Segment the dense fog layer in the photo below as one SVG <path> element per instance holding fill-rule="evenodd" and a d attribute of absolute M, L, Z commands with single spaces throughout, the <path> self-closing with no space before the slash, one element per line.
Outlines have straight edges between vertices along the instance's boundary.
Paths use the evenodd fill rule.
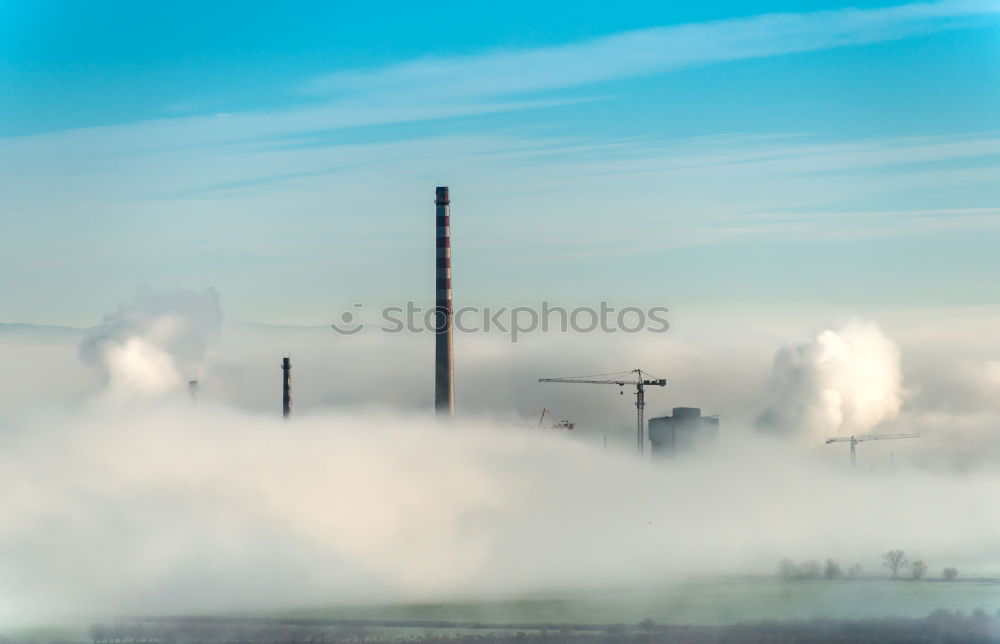
<path fill-rule="evenodd" d="M 352 601 L 401 601 L 541 591 L 566 587 L 665 584 L 704 574 L 773 574 L 780 558 L 834 560 L 880 575 L 880 554 L 897 547 L 930 564 L 932 574 L 953 565 L 967 574 L 995 574 L 1000 518 L 990 505 L 1000 493 L 997 352 L 986 337 L 923 335 L 912 354 L 885 329 L 905 323 L 846 320 L 788 340 L 752 328 L 738 338 L 711 324 L 681 326 L 668 336 L 532 336 L 514 347 L 491 335 L 458 338 L 460 417 L 440 425 L 429 412 L 431 337 L 366 334 L 345 338 L 326 330 L 232 325 L 224 330 L 215 293 L 144 294 L 86 333 L 65 329 L 5 328 L 0 353 L 30 367 L 6 387 L 0 439 L 0 620 L 11 622 L 69 614 L 117 614 L 319 606 Z M 639 461 L 631 451 L 635 419 L 631 392 L 603 386 L 537 384 L 537 377 L 593 372 L 609 366 L 643 368 L 670 380 L 668 388 L 649 391 L 649 416 L 678 405 L 723 414 L 719 448 L 669 462 Z M 920 431 L 922 438 L 863 443 L 853 472 L 845 444 L 824 445 L 827 436 Z M 280 419 L 280 356 L 292 355 L 295 404 L 291 420 Z M 573 434 L 535 428 L 543 405 L 580 424 Z M 191 377 L 201 380 L 196 404 L 184 390 Z"/>

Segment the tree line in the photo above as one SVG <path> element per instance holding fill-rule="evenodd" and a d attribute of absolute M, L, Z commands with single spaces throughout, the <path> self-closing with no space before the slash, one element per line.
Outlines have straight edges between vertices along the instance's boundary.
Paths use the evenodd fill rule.
<path fill-rule="evenodd" d="M 790 580 L 819 579 L 858 578 L 863 576 L 863 570 L 860 564 L 856 563 L 850 566 L 845 572 L 835 559 L 827 558 L 824 565 L 816 560 L 797 562 L 786 557 L 778 563 L 778 576 L 783 579 Z M 923 560 L 911 560 L 903 550 L 895 549 L 881 554 L 881 566 L 888 571 L 890 578 L 895 579 L 907 578 L 919 581 L 927 578 L 929 567 Z M 958 579 L 959 573 L 956 567 L 944 567 L 940 578 L 946 581 L 954 581 Z"/>

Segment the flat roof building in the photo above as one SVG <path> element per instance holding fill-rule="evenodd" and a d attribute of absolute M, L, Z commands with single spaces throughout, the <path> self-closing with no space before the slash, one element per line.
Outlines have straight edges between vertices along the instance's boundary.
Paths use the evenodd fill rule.
<path fill-rule="evenodd" d="M 653 458 L 671 457 L 688 452 L 693 452 L 718 442 L 719 438 L 719 418 L 715 416 L 702 416 L 700 408 L 673 407 L 673 415 L 653 418 L 648 421 L 648 432 Z"/>

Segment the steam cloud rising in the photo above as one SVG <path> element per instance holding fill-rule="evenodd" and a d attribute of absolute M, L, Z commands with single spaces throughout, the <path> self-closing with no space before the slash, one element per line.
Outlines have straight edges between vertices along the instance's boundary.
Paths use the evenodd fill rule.
<path fill-rule="evenodd" d="M 212 289 L 200 294 L 188 291 L 147 291 L 140 292 L 132 302 L 122 305 L 118 311 L 105 317 L 103 324 L 90 330 L 81 345 L 80 354 L 83 361 L 100 369 L 107 383 L 108 392 L 116 397 L 140 394 L 157 395 L 177 389 L 202 365 L 209 343 L 220 335 L 222 317 L 218 295 Z"/>
<path fill-rule="evenodd" d="M 760 426 L 786 433 L 803 435 L 814 440 L 822 436 L 867 431 L 898 416 L 903 402 L 902 376 L 899 349 L 875 324 L 853 321 L 839 329 L 825 329 L 808 342 L 787 345 L 779 351 L 775 359 L 770 390 L 771 402 L 758 421 Z"/>

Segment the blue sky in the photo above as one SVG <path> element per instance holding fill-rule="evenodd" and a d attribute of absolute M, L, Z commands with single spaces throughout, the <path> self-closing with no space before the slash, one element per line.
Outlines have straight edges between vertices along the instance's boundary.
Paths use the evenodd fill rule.
<path fill-rule="evenodd" d="M 1000 295 L 1000 1 L 927 3 L 603 3 L 250 3 L 0 2 L 0 253 L 4 258 L 0 320 L 87 325 L 140 287 L 217 287 L 230 319 L 319 324 L 356 300 L 375 305 L 426 298 L 432 289 L 433 186 L 451 185 L 455 220 L 455 296 L 467 303 L 611 302 L 670 306 L 675 312 L 777 310 L 856 314 L 882 310 L 996 305 Z"/>

